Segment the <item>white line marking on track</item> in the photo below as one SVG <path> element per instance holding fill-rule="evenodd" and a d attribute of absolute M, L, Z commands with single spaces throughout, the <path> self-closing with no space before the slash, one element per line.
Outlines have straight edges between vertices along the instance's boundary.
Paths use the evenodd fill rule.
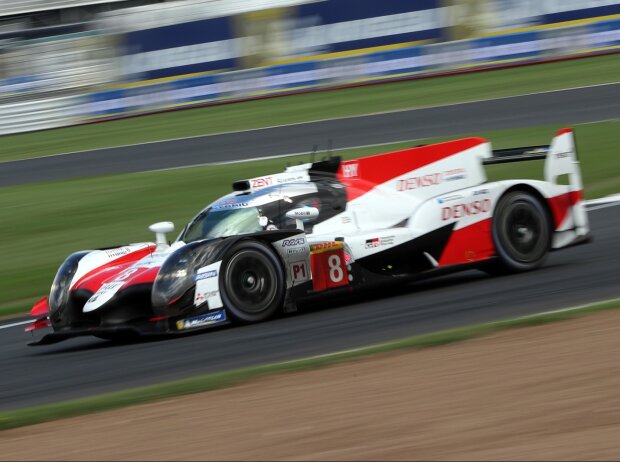
<path fill-rule="evenodd" d="M 350 119 L 396 113 L 411 111 L 462 105 L 484 102 L 498 101 L 526 96 L 530 96 L 591 88 L 616 85 L 620 85 L 620 81 L 588 85 L 565 88 L 498 97 L 496 98 L 487 98 L 458 102 L 407 108 L 346 116 L 316 119 L 300 122 L 239 130 L 227 131 L 176 138 L 171 138 L 159 140 L 115 146 L 111 146 L 87 150 L 81 150 L 64 153 L 51 154 L 24 159 L 6 160 L 0 161 L 0 164 L 8 162 L 16 162 L 44 158 L 98 151 L 108 149 L 116 149 L 176 141 L 206 137 L 273 129 L 313 123 Z M 594 121 L 586 123 L 597 123 L 598 121 Z M 610 121 L 608 119 L 599 122 Z M 255 159 L 245 159 L 248 160 L 257 160 Z M 149 115 L 159 114 L 154 113 Z"/>
<path fill-rule="evenodd" d="M 546 311 L 518 317 L 513 319 L 518 319 L 518 320 L 534 318 L 541 316 L 558 313 L 575 311 L 581 309 L 583 309 L 597 305 L 607 303 L 620 302 L 620 298 L 613 298 L 609 299 L 590 303 L 569 307 L 560 309 Z M 501 321 L 495 321 L 498 322 L 503 322 Z"/>
<path fill-rule="evenodd" d="M 184 165 L 179 166 L 162 168 L 153 170 L 147 170 L 136 172 L 129 172 L 126 174 L 135 174 L 160 172 L 191 168 L 222 165 L 227 165 L 250 162 L 268 160 L 279 159 L 289 157 L 293 157 L 312 154 L 312 151 L 307 151 L 275 155 L 225 161 L 206 162 L 204 163 Z M 413 138 L 415 139 L 396 140 L 385 143 L 376 143 L 343 147 L 339 148 L 332 148 L 330 152 L 336 152 L 354 149 L 360 149 L 387 145 L 387 144 L 410 143 L 419 143 L 429 138 Z M 609 202 L 611 200 L 620 200 L 620 196 L 618 199 L 608 199 L 614 196 L 608 196 L 608 198 L 595 199 L 585 202 L 587 205 L 591 201 Z M 576 126 L 583 124 L 572 124 Z M 608 121 L 604 119 L 602 122 Z"/>
<path fill-rule="evenodd" d="M 148 173 L 159 172 L 189 168 L 234 164 L 258 161 L 269 160 L 306 155 L 312 154 L 312 151 L 310 151 L 283 154 L 244 159 L 240 159 L 228 161 L 220 161 L 178 166 L 137 172 L 132 172 L 129 174 Z M 421 142 L 424 138 L 417 139 L 398 140 L 387 143 L 378 143 L 337 148 L 332 148 L 331 151 L 336 152 L 352 149 L 357 149 L 380 146 L 388 144 Z"/>
<path fill-rule="evenodd" d="M 4 329 L 32 323 L 34 321 L 32 320 L 25 320 L 27 321 L 23 321 L 9 324 L 4 325 L 0 325 L 0 329 Z"/>
<path fill-rule="evenodd" d="M 612 202 L 614 203 L 609 203 L 592 207 L 591 208 L 587 208 L 585 209 L 589 212 L 597 210 L 603 209 L 620 205 L 620 202 Z"/>

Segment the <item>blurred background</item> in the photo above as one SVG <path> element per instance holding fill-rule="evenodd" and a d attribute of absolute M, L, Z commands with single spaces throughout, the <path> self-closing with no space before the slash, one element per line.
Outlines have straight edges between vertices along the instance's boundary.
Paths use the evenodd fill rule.
<path fill-rule="evenodd" d="M 391 0 L 387 2 L 348 0 L 2 0 L 0 12 L 0 135 L 185 107 L 329 87 L 405 78 L 616 51 L 620 46 L 620 2 L 607 0 Z"/>

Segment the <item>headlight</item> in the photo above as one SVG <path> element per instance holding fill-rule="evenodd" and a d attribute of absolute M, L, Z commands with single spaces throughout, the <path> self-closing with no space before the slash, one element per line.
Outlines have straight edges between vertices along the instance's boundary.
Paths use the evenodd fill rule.
<path fill-rule="evenodd" d="M 162 308 L 170 305 L 174 303 L 186 294 L 195 284 L 194 275 L 197 269 L 209 263 L 218 249 L 216 243 L 210 242 L 206 244 L 199 242 L 192 243 L 180 248 L 171 254 L 163 263 L 154 282 L 152 292 L 152 303 L 154 307 Z"/>
<path fill-rule="evenodd" d="M 63 263 L 58 270 L 52 285 L 48 302 L 51 313 L 57 310 L 67 302 L 69 292 L 69 288 L 74 275 L 78 267 L 79 261 L 91 251 L 82 251 L 71 254 Z"/>

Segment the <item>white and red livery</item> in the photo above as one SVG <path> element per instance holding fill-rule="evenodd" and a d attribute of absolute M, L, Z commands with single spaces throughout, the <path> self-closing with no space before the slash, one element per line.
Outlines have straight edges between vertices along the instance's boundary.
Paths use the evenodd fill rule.
<path fill-rule="evenodd" d="M 529 271 L 541 265 L 549 251 L 588 241 L 589 227 L 582 199 L 582 182 L 572 129 L 562 129 L 554 136 L 551 145 L 493 151 L 490 142 L 481 138 L 467 138 L 344 161 L 336 157 L 286 168 L 285 172 L 234 182 L 233 192 L 210 204 L 188 223 L 171 246 L 164 236 L 174 228 L 169 221 L 150 226 L 157 241 L 74 253 L 60 266 L 49 296 L 36 303 L 31 313 L 38 318 L 27 330 L 52 329 L 39 343 L 49 343 L 80 335 L 116 338 L 136 333 L 178 333 L 234 321 L 243 323 L 260 322 L 282 311 L 294 311 L 298 301 L 319 294 L 340 292 L 475 266 L 489 272 Z M 484 166 L 490 163 L 544 159 L 544 181 L 519 179 L 488 182 Z"/>

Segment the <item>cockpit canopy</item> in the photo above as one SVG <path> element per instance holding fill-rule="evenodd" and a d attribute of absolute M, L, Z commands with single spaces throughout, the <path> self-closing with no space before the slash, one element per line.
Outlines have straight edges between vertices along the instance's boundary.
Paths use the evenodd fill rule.
<path fill-rule="evenodd" d="M 234 192 L 215 201 L 197 215 L 185 228 L 177 240 L 187 243 L 199 240 L 245 234 L 274 229 L 296 229 L 295 220 L 286 216 L 287 211 L 302 207 L 316 207 L 319 211 L 319 217 L 305 220 L 306 232 L 311 232 L 312 227 L 317 220 L 324 220 L 342 211 L 346 206 L 345 192 L 341 185 L 335 181 L 290 183 L 270 186 L 259 190 L 246 192 Z"/>
<path fill-rule="evenodd" d="M 227 209 L 220 209 L 209 207 L 200 213 L 187 227 L 178 239 L 187 243 L 199 240 L 245 234 L 256 232 L 263 230 L 259 220 L 261 215 L 257 207 L 243 207 Z"/>

